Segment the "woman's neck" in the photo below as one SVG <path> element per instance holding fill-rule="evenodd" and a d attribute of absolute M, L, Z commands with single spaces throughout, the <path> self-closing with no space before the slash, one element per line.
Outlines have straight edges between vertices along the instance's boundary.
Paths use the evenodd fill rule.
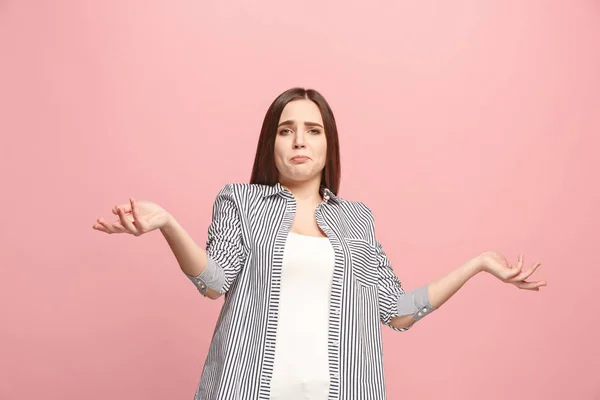
<path fill-rule="evenodd" d="M 280 182 L 282 186 L 290 192 L 295 197 L 297 201 L 304 202 L 321 202 L 320 187 L 320 181 L 314 181 L 296 182 Z"/>

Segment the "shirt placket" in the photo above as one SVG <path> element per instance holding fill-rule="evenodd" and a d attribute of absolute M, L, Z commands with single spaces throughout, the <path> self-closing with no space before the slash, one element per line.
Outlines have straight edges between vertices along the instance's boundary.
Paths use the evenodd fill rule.
<path fill-rule="evenodd" d="M 340 379 L 340 337 L 341 315 L 342 293 L 342 287 L 344 268 L 344 258 L 339 236 L 332 218 L 328 221 L 323 212 L 323 207 L 327 207 L 329 197 L 326 193 L 324 197 L 325 202 L 320 204 L 316 210 L 316 217 L 318 226 L 325 232 L 334 250 L 335 256 L 335 262 L 332 280 L 332 287 L 330 301 L 328 336 L 328 349 L 329 365 L 330 383 L 329 400 L 339 399 Z"/>
<path fill-rule="evenodd" d="M 274 245 L 270 287 L 269 307 L 267 321 L 266 339 L 264 353 L 264 361 L 262 367 L 260 381 L 259 398 L 266 400 L 270 399 L 270 385 L 273 373 L 275 354 L 276 337 L 278 320 L 278 313 L 281 291 L 281 281 L 284 251 L 288 234 L 289 234 L 296 212 L 296 202 L 293 196 L 283 193 L 286 203 L 284 217 L 276 236 Z"/>

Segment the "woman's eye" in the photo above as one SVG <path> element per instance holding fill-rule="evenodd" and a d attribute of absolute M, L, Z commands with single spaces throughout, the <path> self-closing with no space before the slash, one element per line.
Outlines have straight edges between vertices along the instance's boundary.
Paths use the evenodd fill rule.
<path fill-rule="evenodd" d="M 282 134 L 286 134 L 290 132 L 292 132 L 288 129 L 283 129 L 278 133 Z"/>
<path fill-rule="evenodd" d="M 314 134 L 319 134 L 322 132 L 318 129 L 313 129 L 308 132 L 310 132 Z"/>

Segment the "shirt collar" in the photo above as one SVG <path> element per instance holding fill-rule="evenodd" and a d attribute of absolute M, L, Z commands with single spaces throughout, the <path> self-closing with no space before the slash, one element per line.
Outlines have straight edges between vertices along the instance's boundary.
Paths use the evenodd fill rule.
<path fill-rule="evenodd" d="M 275 195 L 281 194 L 289 191 L 286 190 L 281 183 L 277 182 L 276 184 L 270 186 L 265 184 L 264 188 L 263 197 L 269 197 Z M 328 203 L 330 200 L 336 203 L 339 202 L 339 197 L 335 195 L 332 191 L 327 188 L 322 186 L 321 188 L 321 194 L 325 203 Z"/>

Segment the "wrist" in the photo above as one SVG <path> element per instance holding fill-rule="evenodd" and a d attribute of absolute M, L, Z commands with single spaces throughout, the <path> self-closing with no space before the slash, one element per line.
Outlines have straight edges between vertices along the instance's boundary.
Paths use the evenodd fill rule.
<path fill-rule="evenodd" d="M 473 274 L 474 275 L 481 272 L 484 272 L 486 264 L 482 256 L 481 255 L 474 258 L 467 263 L 468 268 Z"/>
<path fill-rule="evenodd" d="M 169 213 L 167 213 L 167 217 L 164 224 L 161 226 L 160 230 L 164 233 L 165 231 L 169 231 L 173 229 L 176 226 L 177 222 L 175 218 Z"/>

